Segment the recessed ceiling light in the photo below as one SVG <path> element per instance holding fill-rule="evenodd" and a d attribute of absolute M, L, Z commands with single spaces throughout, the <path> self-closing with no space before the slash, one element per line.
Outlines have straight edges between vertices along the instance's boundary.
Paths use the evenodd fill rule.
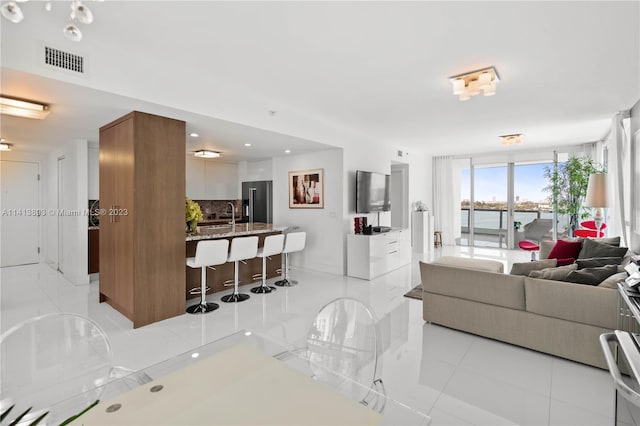
<path fill-rule="evenodd" d="M 11 145 L 7 143 L 2 142 L 1 144 L 0 142 L 0 151 L 11 151 Z M 4 141 L 4 139 L 1 140 Z"/>
<path fill-rule="evenodd" d="M 190 136 L 194 138 L 200 137 L 199 136 L 199 134 L 194 132 L 190 133 Z"/>
<path fill-rule="evenodd" d="M 253 145 L 250 143 L 245 143 L 244 146 L 246 147 L 250 147 Z"/>
<path fill-rule="evenodd" d="M 221 156 L 220 152 L 205 150 L 199 150 L 194 152 L 194 156 L 202 158 L 217 158 Z"/>
<path fill-rule="evenodd" d="M 524 135 L 522 134 L 511 134 L 507 135 L 504 135 L 500 136 L 501 140 L 502 145 L 509 145 L 518 144 L 522 143 L 522 142 Z"/>
<path fill-rule="evenodd" d="M 286 149 L 284 152 L 287 154 L 289 154 L 291 151 L 292 150 Z"/>

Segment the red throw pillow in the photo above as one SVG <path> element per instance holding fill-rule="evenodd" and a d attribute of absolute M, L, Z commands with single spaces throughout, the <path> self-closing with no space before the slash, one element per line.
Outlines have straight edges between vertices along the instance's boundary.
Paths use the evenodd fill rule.
<path fill-rule="evenodd" d="M 569 265 L 574 263 L 576 259 L 574 258 L 568 258 L 564 259 L 557 259 L 557 266 L 564 266 Z"/>
<path fill-rule="evenodd" d="M 548 258 L 562 259 L 577 258 L 579 253 L 581 249 L 582 243 L 581 241 L 572 242 L 570 241 L 558 240 L 554 246 L 549 254 Z"/>

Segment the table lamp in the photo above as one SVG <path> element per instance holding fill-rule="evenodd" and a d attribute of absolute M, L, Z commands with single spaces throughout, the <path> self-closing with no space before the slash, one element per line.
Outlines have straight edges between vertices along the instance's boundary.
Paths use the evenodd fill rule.
<path fill-rule="evenodd" d="M 594 219 L 596 227 L 596 237 L 600 237 L 600 230 L 603 220 L 602 208 L 608 207 L 607 197 L 606 174 L 602 173 L 596 173 L 589 176 L 588 186 L 584 206 L 596 208 Z"/>

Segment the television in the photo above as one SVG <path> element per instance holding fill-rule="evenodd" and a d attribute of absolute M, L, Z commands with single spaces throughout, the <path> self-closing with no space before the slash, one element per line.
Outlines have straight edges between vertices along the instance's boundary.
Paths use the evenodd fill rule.
<path fill-rule="evenodd" d="M 390 182 L 391 176 L 379 173 L 363 171 L 358 170 L 356 173 L 356 213 L 367 213 L 385 211 L 391 211 L 390 192 Z"/>

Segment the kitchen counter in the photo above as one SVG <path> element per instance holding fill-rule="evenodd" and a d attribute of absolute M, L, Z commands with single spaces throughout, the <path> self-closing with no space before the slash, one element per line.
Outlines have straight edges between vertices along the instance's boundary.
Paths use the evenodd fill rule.
<path fill-rule="evenodd" d="M 248 223 L 237 223 L 234 227 L 230 225 L 223 225 L 201 226 L 198 233 L 186 236 L 186 258 L 194 257 L 199 240 L 226 239 L 232 241 L 234 237 L 249 236 L 255 236 L 259 237 L 258 246 L 262 247 L 266 236 L 283 233 L 289 227 L 256 222 L 252 224 Z M 234 277 L 234 262 L 228 262 L 221 265 L 217 265 L 214 270 L 207 270 L 207 278 L 208 294 L 225 291 L 231 288 L 223 284 L 226 282 L 232 281 Z M 255 286 L 260 283 L 262 270 L 262 258 L 255 257 L 240 265 L 238 274 L 241 286 Z M 201 270 L 197 268 L 186 267 L 186 299 L 200 298 L 199 292 L 201 277 Z M 279 277 L 282 264 L 282 256 L 278 254 L 266 258 L 266 278 L 271 279 Z"/>
<path fill-rule="evenodd" d="M 261 223 L 239 223 L 234 226 L 230 225 L 221 225 L 199 226 L 199 232 L 192 234 L 186 235 L 186 241 L 193 241 L 224 238 L 231 238 L 239 236 L 257 235 L 267 233 L 277 233 L 285 231 L 287 227 L 279 226 L 273 226 L 273 224 Z"/>

